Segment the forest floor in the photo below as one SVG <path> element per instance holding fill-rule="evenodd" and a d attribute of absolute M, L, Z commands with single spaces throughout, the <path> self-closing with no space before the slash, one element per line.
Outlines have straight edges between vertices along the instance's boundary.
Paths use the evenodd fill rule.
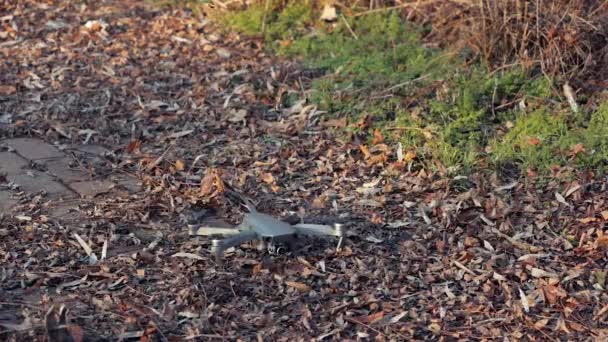
<path fill-rule="evenodd" d="M 317 74 L 298 63 L 268 54 L 260 41 L 224 31 L 187 11 L 155 7 L 139 1 L 3 1 L 0 6 L 0 220 L 0 332 L 1 340 L 115 340 L 166 341 L 226 339 L 231 340 L 474 340 L 502 338 L 534 340 L 603 340 L 608 338 L 608 296 L 605 291 L 608 209 L 606 179 L 565 166 L 553 170 L 551 176 L 505 178 L 484 170 L 461 175 L 408 167 L 400 147 L 377 135 L 371 145 L 334 132 L 345 125 L 305 100 L 306 89 Z M 278 217 L 301 216 L 309 222 L 345 222 L 350 234 L 340 252 L 331 238 L 302 241 L 298 254 L 269 255 L 246 245 L 228 251 L 222 266 L 209 253 L 209 239 L 189 237 L 187 223 L 223 220 L 236 224 L 243 212 L 224 195 L 228 187 L 256 200 L 258 210 Z M 285 108 L 283 96 L 302 96 Z"/>

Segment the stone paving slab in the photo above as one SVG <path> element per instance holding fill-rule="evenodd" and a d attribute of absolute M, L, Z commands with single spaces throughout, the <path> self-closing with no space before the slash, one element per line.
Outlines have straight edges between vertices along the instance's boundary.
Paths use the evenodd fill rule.
<path fill-rule="evenodd" d="M 55 180 L 52 176 L 42 172 L 34 170 L 27 170 L 26 172 L 18 174 L 10 174 L 6 176 L 8 181 L 18 184 L 20 190 L 33 194 L 37 194 L 43 191 L 52 199 L 65 198 L 71 198 L 75 197 L 75 194 L 63 184 Z"/>
<path fill-rule="evenodd" d="M 29 161 L 12 152 L 0 152 L 0 173 L 5 174 L 12 174 L 21 173 L 23 168 L 29 165 Z"/>
<path fill-rule="evenodd" d="M 8 139 L 3 141 L 3 143 L 11 147 L 21 156 L 29 160 L 34 160 L 54 158 L 59 158 L 64 156 L 63 153 L 53 146 L 39 139 L 29 138 L 15 138 L 13 139 Z"/>
<path fill-rule="evenodd" d="M 46 208 L 52 217 L 73 217 L 75 213 L 72 209 L 77 207 L 81 200 L 90 199 L 110 193 L 114 196 L 125 196 L 142 190 L 135 178 L 125 174 L 113 174 L 106 177 L 93 177 L 96 172 L 88 172 L 88 167 L 98 171 L 97 167 L 103 167 L 107 162 L 103 156 L 112 152 L 102 146 L 94 145 L 83 145 L 71 146 L 61 150 L 43 140 L 34 138 L 15 138 L 0 141 L 0 146 L 9 146 L 13 151 L 0 151 L 0 183 L 4 177 L 6 182 L 11 182 L 19 185 L 19 190 L 32 195 L 36 194 L 45 193 Z M 8 213 L 18 202 L 8 190 L 0 190 L 0 213 Z"/>
<path fill-rule="evenodd" d="M 82 170 L 77 167 L 72 167 L 71 164 L 75 161 L 70 157 L 62 157 L 60 158 L 52 159 L 44 162 L 44 165 L 48 172 L 60 179 L 65 183 L 78 182 L 86 181 L 91 179 L 91 175 Z"/>
<path fill-rule="evenodd" d="M 101 194 L 110 192 L 115 185 L 116 184 L 108 180 L 91 180 L 93 181 L 74 182 L 69 185 L 71 189 L 77 193 L 83 198 L 91 198 Z"/>
<path fill-rule="evenodd" d="M 14 206 L 18 203 L 16 199 L 12 198 L 12 194 L 8 191 L 0 190 L 0 214 L 7 212 Z"/>

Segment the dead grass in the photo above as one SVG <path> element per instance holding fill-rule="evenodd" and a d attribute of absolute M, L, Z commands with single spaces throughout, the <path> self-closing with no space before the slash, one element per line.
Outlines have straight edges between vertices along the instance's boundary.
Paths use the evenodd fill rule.
<path fill-rule="evenodd" d="M 592 84 L 603 87 L 608 75 L 608 2 L 601 0 L 419 0 L 390 1 L 386 0 L 343 0 L 339 1 L 311 0 L 307 4 L 318 10 L 328 3 L 332 3 L 347 16 L 360 16 L 390 9 L 401 9 L 408 19 L 428 24 L 431 29 L 426 38 L 430 43 L 465 51 L 471 59 L 480 59 L 493 69 L 519 64 L 529 70 L 541 71 L 549 76 L 571 82 L 595 80 Z M 253 3 L 269 5 L 275 10 L 287 5 L 291 1 L 265 0 L 235 1 L 231 5 Z"/>
<path fill-rule="evenodd" d="M 410 17 L 431 24 L 432 30 L 426 39 L 446 45 L 469 49 L 473 56 L 479 57 L 492 68 L 500 68 L 507 65 L 520 64 L 530 70 L 537 69 L 553 77 L 559 77 L 569 81 L 591 78 L 605 79 L 608 73 L 604 62 L 607 55 L 608 19 L 608 2 L 600 0 L 447 0 L 441 2 L 433 1 L 414 1 L 418 6 L 404 6 Z"/>

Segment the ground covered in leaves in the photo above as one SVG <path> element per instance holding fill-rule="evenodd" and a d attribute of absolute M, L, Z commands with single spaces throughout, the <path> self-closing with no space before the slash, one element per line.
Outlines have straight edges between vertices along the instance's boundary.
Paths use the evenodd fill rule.
<path fill-rule="evenodd" d="M 138 1 L 2 1 L 0 8 L 0 139 L 33 136 L 58 146 L 88 143 L 106 146 L 112 153 L 106 157 L 115 172 L 135 173 L 141 181 L 143 191 L 77 204 L 78 220 L 45 215 L 45 196 L 22 202 L 11 212 L 0 215 L 0 334 L 3 340 L 60 340 L 68 335 L 75 340 L 251 340 L 485 339 L 498 338 L 537 340 L 607 338 L 606 252 L 608 239 L 604 234 L 608 213 L 605 178 L 567 168 L 555 169 L 551 179 L 507 179 L 484 173 L 448 177 L 439 171 L 407 168 L 401 148 L 386 143 L 380 134 L 370 143 L 330 134 L 332 128 L 343 124 L 305 101 L 306 90 L 317 73 L 266 54 L 260 42 L 215 29 L 211 24 L 187 11 L 154 8 Z M 208 251 L 208 239 L 188 237 L 187 223 L 198 220 L 239 221 L 240 210 L 224 196 L 229 188 L 256 200 L 259 210 L 279 217 L 302 216 L 309 222 L 344 221 L 351 232 L 343 250 L 336 252 L 333 239 L 303 240 L 297 253 L 270 257 L 246 245 L 228 252 L 224 266 L 217 265 Z M 286 107 L 283 97 L 299 98 Z"/>

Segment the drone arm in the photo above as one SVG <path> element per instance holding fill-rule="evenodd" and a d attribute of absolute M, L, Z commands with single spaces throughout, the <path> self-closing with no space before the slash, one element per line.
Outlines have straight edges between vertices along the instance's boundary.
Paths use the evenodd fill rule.
<path fill-rule="evenodd" d="M 199 227 L 193 226 L 189 226 L 189 235 L 203 236 L 220 235 L 228 235 L 232 236 L 240 234 L 241 232 L 240 230 L 231 228 L 225 228 L 215 227 L 203 226 Z"/>
<path fill-rule="evenodd" d="M 337 250 L 340 250 L 342 245 L 345 234 L 345 230 L 343 224 L 334 224 L 332 228 L 332 226 L 316 224 L 306 224 L 302 223 L 298 224 L 292 226 L 296 230 L 297 234 L 306 235 L 318 235 L 335 236 L 340 238 L 337 245 Z"/>
<path fill-rule="evenodd" d="M 216 255 L 216 258 L 220 259 L 222 256 L 224 251 L 229 248 L 238 246 L 248 241 L 254 240 L 257 238 L 257 234 L 252 231 L 245 231 L 238 234 L 228 238 L 220 240 L 212 240 L 211 252 Z"/>
<path fill-rule="evenodd" d="M 328 225 L 314 224 L 306 224 L 303 223 L 294 225 L 293 226 L 298 234 L 304 235 L 331 236 L 335 236 L 340 237 L 344 235 L 343 230 L 339 229 L 335 226 L 333 227 Z"/>

